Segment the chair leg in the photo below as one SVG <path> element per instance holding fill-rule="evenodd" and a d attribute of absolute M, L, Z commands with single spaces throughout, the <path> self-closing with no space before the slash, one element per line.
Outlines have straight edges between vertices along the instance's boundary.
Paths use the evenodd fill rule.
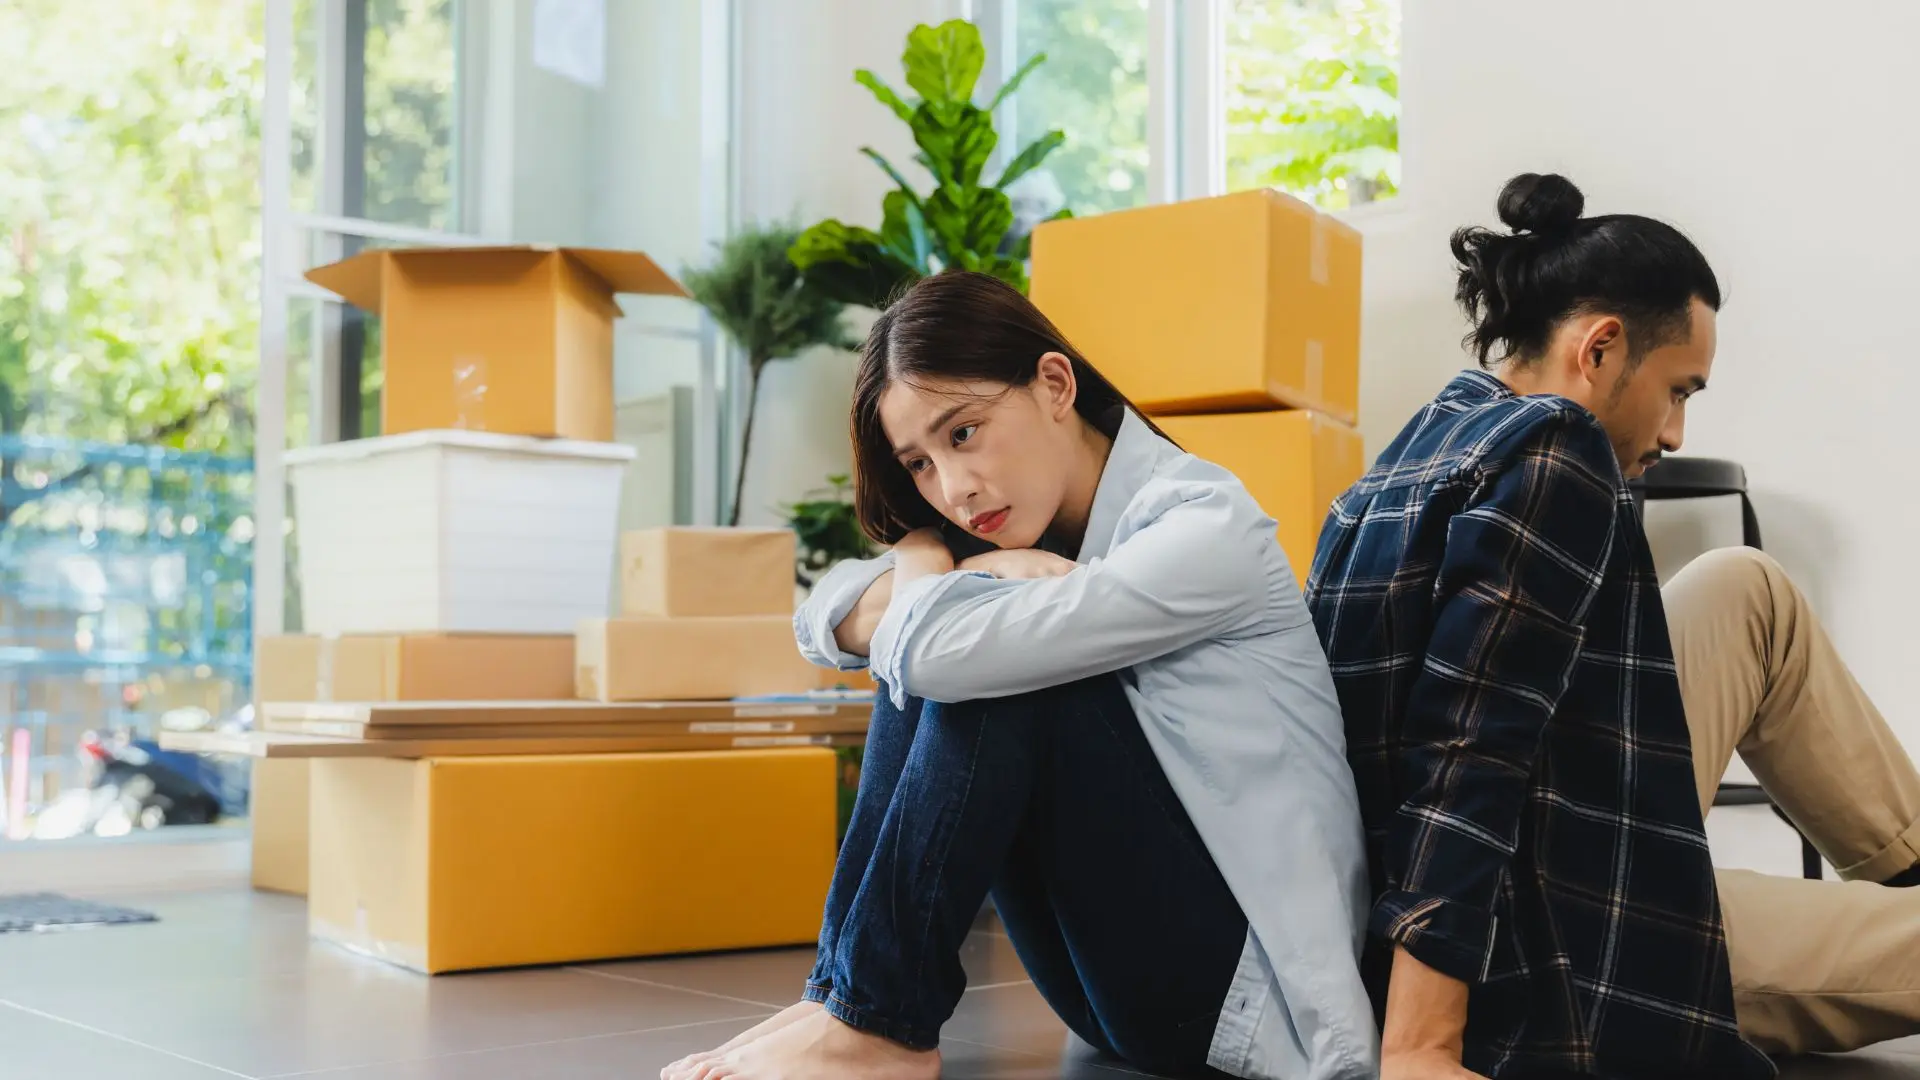
<path fill-rule="evenodd" d="M 1811 842 L 1798 828 L 1778 805 L 1770 802 L 1769 805 L 1777 817 L 1792 828 L 1801 845 L 1803 876 L 1809 880 L 1819 880 L 1823 878 L 1823 858 Z"/>

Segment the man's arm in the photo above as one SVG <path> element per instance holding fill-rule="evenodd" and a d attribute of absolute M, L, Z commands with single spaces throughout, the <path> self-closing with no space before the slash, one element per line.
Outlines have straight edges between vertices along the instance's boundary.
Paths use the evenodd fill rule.
<path fill-rule="evenodd" d="M 1436 1051 L 1458 1065 L 1458 1041 L 1465 1024 L 1467 987 L 1485 978 L 1494 942 L 1492 908 L 1517 843 L 1520 818 L 1543 734 L 1567 689 L 1615 537 L 1617 466 L 1605 433 L 1590 419 L 1570 416 L 1530 433 L 1452 520 L 1438 578 L 1436 608 L 1424 666 L 1410 693 L 1406 726 L 1412 746 L 1403 765 L 1412 787 L 1391 825 L 1386 857 L 1397 888 L 1377 900 L 1370 930 L 1397 946 L 1385 1027 L 1405 1053 L 1429 1062 Z M 1458 1073 L 1411 1071 L 1406 1076 L 1446 1076 Z"/>

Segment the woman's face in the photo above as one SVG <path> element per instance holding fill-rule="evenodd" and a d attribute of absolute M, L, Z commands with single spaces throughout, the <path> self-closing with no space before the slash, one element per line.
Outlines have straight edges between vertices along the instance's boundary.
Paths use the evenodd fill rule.
<path fill-rule="evenodd" d="M 880 420 L 900 465 L 908 471 L 922 497 L 949 521 L 977 537 L 1002 548 L 1033 548 L 1056 518 L 1065 497 L 1079 423 L 1073 407 L 1075 388 L 1071 364 L 1059 353 L 1043 356 L 1036 379 L 1025 388 L 990 382 L 930 380 L 892 383 L 879 397 Z"/>

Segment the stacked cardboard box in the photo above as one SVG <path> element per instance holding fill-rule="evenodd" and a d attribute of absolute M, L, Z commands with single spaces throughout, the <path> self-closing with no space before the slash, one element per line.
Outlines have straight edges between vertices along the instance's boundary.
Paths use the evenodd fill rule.
<path fill-rule="evenodd" d="M 309 627 L 324 633 L 261 642 L 259 732 L 175 734 L 166 741 L 180 749 L 250 753 L 266 767 L 256 782 L 256 882 L 307 892 L 314 934 L 425 972 L 573 961 L 668 951 L 797 944 L 813 938 L 835 849 L 834 741 L 864 728 L 865 707 L 835 702 L 696 700 L 807 692 L 818 682 L 792 644 L 793 534 L 687 530 L 629 539 L 630 588 L 644 591 L 618 620 L 604 618 L 613 583 L 618 483 L 605 483 L 595 450 L 612 437 L 614 292 L 685 293 L 641 253 L 518 247 L 368 252 L 307 275 L 384 320 L 383 437 L 315 456 L 294 479 L 304 590 L 355 590 L 350 601 L 308 606 Z M 384 572 L 375 588 L 353 576 Z"/>
<path fill-rule="evenodd" d="M 1278 537 L 1299 579 L 1304 583 L 1330 502 L 1365 471 L 1357 423 L 1362 247 L 1357 231 L 1303 203 L 1268 189 L 1044 224 L 1034 234 L 1031 298 L 1081 352 L 1185 449 L 1233 471 L 1278 525 Z"/>

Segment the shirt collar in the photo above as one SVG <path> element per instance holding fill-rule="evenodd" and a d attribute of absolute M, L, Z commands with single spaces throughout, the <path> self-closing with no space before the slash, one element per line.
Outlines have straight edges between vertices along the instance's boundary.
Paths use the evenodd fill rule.
<path fill-rule="evenodd" d="M 1153 476 L 1163 462 L 1181 453 L 1174 445 L 1160 436 L 1130 409 L 1126 409 L 1097 487 L 1084 537 L 1076 561 L 1084 563 L 1109 553 L 1120 517 L 1137 493 Z"/>
<path fill-rule="evenodd" d="M 1498 400 L 1517 396 L 1511 388 L 1491 373 L 1476 369 L 1468 369 L 1462 371 L 1451 380 L 1440 395 L 1440 399 L 1471 402 Z"/>

